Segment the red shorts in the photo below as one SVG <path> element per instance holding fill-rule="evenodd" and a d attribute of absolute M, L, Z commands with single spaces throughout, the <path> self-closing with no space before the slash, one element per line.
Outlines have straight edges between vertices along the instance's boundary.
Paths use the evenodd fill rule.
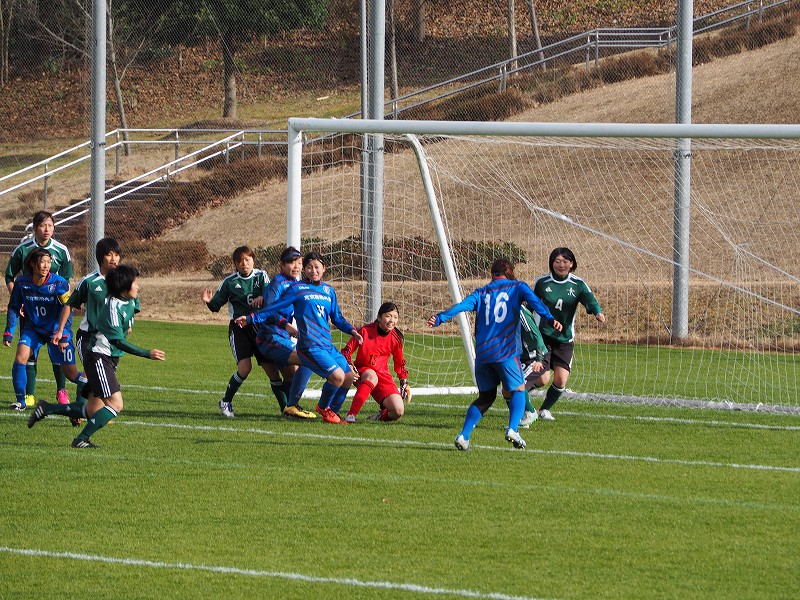
<path fill-rule="evenodd" d="M 393 394 L 400 394 L 399 390 L 394 381 L 393 378 L 387 378 L 378 374 L 378 381 L 371 393 L 371 395 L 381 406 L 384 399 Z"/>

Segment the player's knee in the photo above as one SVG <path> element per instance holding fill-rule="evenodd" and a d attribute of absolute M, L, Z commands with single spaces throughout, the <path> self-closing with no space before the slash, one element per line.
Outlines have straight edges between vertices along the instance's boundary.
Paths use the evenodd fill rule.
<path fill-rule="evenodd" d="M 369 382 L 375 384 L 379 381 L 376 372 L 371 369 L 366 369 L 364 372 L 359 374 L 359 379 L 362 381 Z"/>

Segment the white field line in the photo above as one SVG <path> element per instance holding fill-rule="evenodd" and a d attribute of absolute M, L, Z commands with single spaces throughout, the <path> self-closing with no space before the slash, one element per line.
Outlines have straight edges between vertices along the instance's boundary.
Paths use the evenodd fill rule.
<path fill-rule="evenodd" d="M 0 552 L 16 555 L 93 562 L 160 569 L 199 571 L 227 575 L 235 575 L 281 579 L 321 584 L 328 584 L 402 591 L 430 595 L 449 595 L 470 598 L 497 600 L 536 600 L 532 597 L 511 595 L 499 593 L 485 593 L 472 590 L 439 588 L 409 583 L 397 583 L 386 581 L 365 581 L 353 578 L 317 577 L 294 572 L 273 571 L 189 563 L 153 561 L 149 560 L 67 552 L 53 552 L 36 549 L 29 549 L 0 546 Z"/>

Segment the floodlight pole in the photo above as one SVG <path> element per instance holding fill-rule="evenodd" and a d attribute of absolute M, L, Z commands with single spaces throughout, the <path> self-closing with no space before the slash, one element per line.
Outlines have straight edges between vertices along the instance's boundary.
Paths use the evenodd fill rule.
<path fill-rule="evenodd" d="M 106 5 L 105 0 L 93 0 L 92 92 L 91 162 L 90 209 L 90 221 L 86 265 L 89 272 L 97 268 L 94 250 L 98 241 L 104 237 L 105 205 L 105 161 L 106 143 L 105 139 L 106 119 Z"/>
<path fill-rule="evenodd" d="M 691 181 L 691 138 L 681 138 L 676 141 L 675 155 L 674 196 L 673 295 L 671 338 L 673 342 L 688 338 L 689 275 L 690 257 L 690 203 Z M 692 75 L 693 0 L 679 0 L 677 29 L 678 37 L 678 61 L 676 69 L 676 124 L 691 124 Z"/>

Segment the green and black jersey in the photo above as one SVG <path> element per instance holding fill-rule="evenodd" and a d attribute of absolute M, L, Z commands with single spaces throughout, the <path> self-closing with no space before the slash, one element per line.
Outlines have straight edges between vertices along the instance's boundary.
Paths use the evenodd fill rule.
<path fill-rule="evenodd" d="M 570 274 L 563 280 L 556 279 L 552 273 L 541 277 L 534 284 L 534 292 L 550 310 L 556 320 L 564 326 L 561 332 L 544 323 L 536 316 L 537 322 L 543 335 L 559 342 L 566 343 L 574 341 L 574 331 L 573 327 L 578 305 L 582 304 L 586 309 L 587 313 L 595 315 L 601 314 L 602 310 L 589 286 L 578 276 Z"/>
<path fill-rule="evenodd" d="M 127 336 L 133 325 L 135 315 L 138 310 L 138 302 L 134 299 L 125 300 L 114 297 L 108 297 L 98 314 L 96 323 L 97 329 L 91 333 L 88 347 L 91 352 L 114 357 L 120 357 L 127 353 L 146 358 L 150 358 L 150 350 L 143 349 L 127 341 Z"/>
<path fill-rule="evenodd" d="M 5 280 L 6 284 L 12 282 L 23 270 L 25 259 L 32 250 L 39 248 L 46 250 L 51 254 L 51 266 L 50 271 L 59 275 L 68 281 L 73 277 L 73 268 L 70 253 L 65 245 L 51 238 L 45 245 L 41 246 L 33 239 L 27 240 L 18 245 L 12 252 L 7 266 L 5 272 Z"/>
<path fill-rule="evenodd" d="M 107 294 L 105 276 L 98 271 L 94 271 L 81 279 L 67 303 L 70 307 L 77 310 L 84 306 L 84 315 L 79 327 L 79 331 L 90 332 L 96 331 L 99 314 L 103 310 Z M 138 296 L 135 300 L 135 313 L 141 312 Z"/>
<path fill-rule="evenodd" d="M 249 314 L 254 311 L 251 305 L 253 299 L 264 295 L 270 280 L 266 273 L 259 269 L 254 269 L 248 277 L 243 277 L 239 272 L 234 272 L 223 280 L 216 292 L 207 305 L 211 311 L 218 312 L 227 302 L 231 321 L 240 316 Z"/>
<path fill-rule="evenodd" d="M 520 314 L 521 326 L 521 331 L 522 353 L 521 359 L 523 363 L 535 361 L 541 362 L 547 353 L 547 349 L 536 321 L 537 317 L 526 307 L 522 305 Z"/>

